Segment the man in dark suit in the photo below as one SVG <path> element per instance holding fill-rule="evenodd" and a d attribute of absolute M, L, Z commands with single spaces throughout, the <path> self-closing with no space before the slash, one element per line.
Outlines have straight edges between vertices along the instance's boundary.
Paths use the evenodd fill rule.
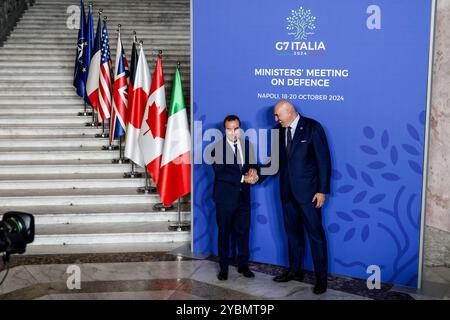
<path fill-rule="evenodd" d="M 325 202 L 326 196 L 330 191 L 331 164 L 330 153 L 325 133 L 322 127 L 317 121 L 301 116 L 290 102 L 286 100 L 280 100 L 274 107 L 275 120 L 279 123 L 276 127 L 279 131 L 279 157 L 280 189 L 283 211 L 285 230 L 288 238 L 289 266 L 287 271 L 272 280 L 279 282 L 284 282 L 292 280 L 303 280 L 304 229 L 310 241 L 316 279 L 314 293 L 321 294 L 325 292 L 327 287 L 328 262 L 327 255 L 327 243 L 321 219 L 321 209 Z"/>
<path fill-rule="evenodd" d="M 231 234 L 235 233 L 238 250 L 238 272 L 249 278 L 254 277 L 254 273 L 248 268 L 249 252 L 249 237 L 251 205 L 250 198 L 250 185 L 256 183 L 258 179 L 256 162 L 251 144 L 247 141 L 240 139 L 240 119 L 234 115 L 229 115 L 224 120 L 223 124 L 225 132 L 225 137 L 214 145 L 214 149 L 212 155 L 214 159 L 213 166 L 215 175 L 213 196 L 216 206 L 216 217 L 218 228 L 218 248 L 220 271 L 218 275 L 218 280 L 227 280 L 228 274 L 230 239 Z"/>

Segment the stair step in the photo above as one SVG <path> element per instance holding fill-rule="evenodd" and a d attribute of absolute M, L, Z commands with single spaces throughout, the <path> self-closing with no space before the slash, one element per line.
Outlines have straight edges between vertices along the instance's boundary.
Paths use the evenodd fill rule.
<path fill-rule="evenodd" d="M 21 45 L 25 44 L 32 45 L 47 45 L 51 49 L 52 49 L 61 45 L 73 45 L 74 49 L 73 54 L 75 54 L 76 50 L 77 37 L 75 34 L 73 38 L 50 39 L 32 38 L 24 40 L 22 39 L 9 39 L 7 43 L 13 45 Z M 149 50 L 159 50 L 161 46 L 161 50 L 166 46 L 170 44 L 174 44 L 174 41 L 167 39 L 149 39 L 144 40 L 144 49 L 146 53 Z M 132 49 L 132 43 L 126 41 L 125 35 L 122 35 L 122 39 L 124 47 L 127 53 Z M 186 39 L 182 40 L 176 40 L 180 44 L 180 48 L 190 45 L 190 39 Z M 48 59 L 52 60 L 52 56 L 48 56 L 48 51 L 47 53 Z M 131 34 L 128 39 L 132 39 Z M 110 42 L 114 45 L 114 40 Z M 138 36 L 138 40 L 142 38 Z"/>
<path fill-rule="evenodd" d="M 134 30 L 138 33 L 145 33 L 145 32 L 149 33 L 158 32 L 173 31 L 177 31 L 186 32 L 186 28 L 182 26 L 176 25 L 140 25 L 142 26 L 131 24 L 133 25 L 124 25 L 121 27 L 121 31 L 124 34 L 130 33 L 131 34 Z M 31 26 L 27 24 L 23 24 L 19 23 L 14 29 L 14 32 L 21 32 L 36 31 L 36 29 Z M 57 29 L 59 30 L 54 30 L 55 34 L 65 33 L 69 33 L 73 34 L 77 29 Z"/>
<path fill-rule="evenodd" d="M 0 175 L 0 196 L 17 194 L 19 192 L 24 195 L 32 193 L 37 195 L 41 192 L 52 190 L 55 192 L 66 192 L 70 191 L 70 193 L 80 194 L 84 192 L 89 194 L 91 189 L 99 188 L 103 190 L 112 189 L 118 189 L 121 193 L 123 188 L 132 188 L 136 191 L 136 188 L 143 187 L 145 183 L 144 178 L 137 179 L 113 178 L 106 177 L 102 179 L 59 179 L 37 180 L 2 180 Z M 104 173 L 103 176 L 107 176 Z"/>
<path fill-rule="evenodd" d="M 111 159 L 117 158 L 116 152 L 106 151 L 95 151 L 91 150 L 87 151 L 66 150 L 56 151 L 58 150 L 47 151 L 41 150 L 43 151 L 20 151 L 0 152 L 0 161 L 4 163 L 8 162 L 13 163 L 17 161 L 24 160 L 30 161 L 55 160 L 74 160 L 81 159 L 79 160 L 98 159 Z"/>
<path fill-rule="evenodd" d="M 147 243 L 170 242 L 176 242 L 180 243 L 190 241 L 190 232 L 184 231 L 180 232 L 174 231 L 166 231 L 169 224 L 167 223 L 157 231 L 135 230 L 140 226 L 144 227 L 148 225 L 146 224 L 138 223 L 132 225 L 127 225 L 125 231 L 121 232 L 122 230 L 116 230 L 117 233 L 109 232 L 108 234 L 108 229 L 90 230 L 91 234 L 85 233 L 79 234 L 67 232 L 83 231 L 83 227 L 78 228 L 80 229 L 62 228 L 56 231 L 60 234 L 53 234 L 54 225 L 49 228 L 41 231 L 52 233 L 44 235 L 38 234 L 41 230 L 37 230 L 34 240 L 30 247 L 46 245 L 71 245 L 90 244 L 95 243 L 96 245 L 114 243 L 113 244 L 143 242 Z M 154 222 L 148 224 L 149 226 L 154 226 Z"/>
<path fill-rule="evenodd" d="M 145 8 L 146 12 L 139 11 L 133 8 L 131 11 L 129 7 L 120 11 L 116 9 L 110 9 L 108 10 L 104 8 L 104 13 L 108 18 L 108 22 L 113 19 L 122 19 L 125 21 L 129 21 L 128 19 L 133 17 L 137 19 L 158 18 L 184 18 L 189 19 L 190 14 L 190 10 L 188 8 L 184 9 L 152 10 Z M 36 10 L 34 11 L 27 11 L 21 20 L 31 20 L 35 19 L 50 20 L 66 20 L 70 15 L 63 11 L 56 12 L 56 11 L 51 12 L 51 11 Z"/>
<path fill-rule="evenodd" d="M 39 66 L 30 66 L 28 67 L 24 64 L 23 66 L 14 68 L 12 67 L 2 67 L 2 74 L 7 75 L 11 78 L 15 79 L 17 75 L 22 76 L 23 74 L 27 74 L 31 76 L 37 75 L 41 75 L 43 77 L 50 77 L 66 75 L 69 76 L 73 79 L 73 66 L 59 67 L 50 68 Z M 174 60 L 170 63 L 164 63 L 163 71 L 168 72 L 174 72 L 176 67 L 176 62 L 179 60 Z M 152 67 L 152 63 L 148 61 L 150 69 Z M 189 61 L 184 60 L 186 65 Z"/>
<path fill-rule="evenodd" d="M 3 80 L 19 81 L 20 80 L 38 80 L 44 77 L 48 80 L 57 81 L 73 81 L 73 69 L 72 72 L 68 72 L 64 74 L 48 71 L 44 74 L 38 71 L 26 72 L 19 72 L 21 73 L 13 72 L 6 72 L 0 73 L 0 81 Z M 173 75 L 175 72 L 176 66 L 174 65 L 169 67 L 164 67 L 164 74 L 165 82 L 168 83 L 173 82 Z M 189 79 L 189 75 L 188 71 L 190 66 L 182 66 L 181 71 L 182 79 Z M 0 100 L 0 104 L 6 104 L 4 103 Z M 80 97 L 78 101 L 82 101 Z M 73 100 L 69 102 L 73 104 Z M 60 103 L 59 101 L 54 103 Z"/>
<path fill-rule="evenodd" d="M 11 78 L 9 81 L 3 80 L 0 81 L 0 87 L 4 89 L 9 88 L 20 89 L 24 89 L 23 91 L 30 89 L 34 89 L 39 88 L 42 90 L 48 90 L 52 89 L 55 90 L 60 90 L 60 89 L 64 90 L 68 89 L 75 90 L 72 81 L 63 81 L 53 82 L 45 79 L 41 79 L 41 81 L 37 80 L 11 81 Z"/>
<path fill-rule="evenodd" d="M 40 160 L 39 163 L 34 163 L 27 159 L 22 161 L 17 160 L 13 163 L 8 163 L 0 162 L 0 179 L 12 179 L 7 177 L 9 176 L 15 175 L 15 180 L 17 175 L 29 175 L 34 176 L 34 179 L 45 179 L 44 175 L 56 175 L 55 179 L 59 175 L 66 175 L 70 176 L 76 174 L 85 176 L 79 176 L 78 178 L 86 179 L 91 175 L 96 174 L 102 177 L 106 174 L 116 173 L 121 174 L 117 177 L 122 177 L 122 174 L 130 171 L 131 167 L 130 163 L 122 164 L 114 164 L 109 160 L 96 160 L 92 159 L 80 160 Z M 134 170 L 141 172 L 144 170 L 137 166 Z M 32 177 L 26 177 L 24 178 L 32 179 Z M 117 153 L 116 158 L 119 157 Z"/>
<path fill-rule="evenodd" d="M 23 88 L 3 88 L 0 83 L 0 96 L 18 96 L 21 92 L 22 96 L 59 96 L 70 97 L 74 98 L 79 97 L 76 93 L 74 88 L 60 89 L 56 90 L 48 88 L 36 89 L 31 89 L 23 90 Z"/>
<path fill-rule="evenodd" d="M 19 208 L 23 206 L 41 206 L 48 205 L 64 207 L 94 204 L 129 204 L 142 203 L 151 204 L 158 203 L 160 200 L 158 195 L 148 194 L 137 194 L 135 188 L 132 194 L 97 195 L 73 195 L 51 196 L 29 196 L 25 197 L 21 196 L 11 197 L 0 197 L 0 205 L 4 211 L 9 211 L 11 207 Z"/>
<path fill-rule="evenodd" d="M 21 50 L 48 50 L 49 44 L 45 43 L 36 44 L 24 43 L 12 43 L 6 42 L 3 47 L 0 48 L 0 53 L 5 52 L 13 51 L 20 54 Z M 173 55 L 180 55 L 184 53 L 190 54 L 190 43 L 181 43 L 179 44 L 167 43 L 165 44 L 160 44 L 158 49 L 167 51 Z M 52 51 L 61 52 L 65 50 L 71 50 L 74 59 L 76 50 L 76 38 L 71 42 L 60 43 L 57 47 L 52 49 Z M 51 57 L 44 56 L 42 57 L 32 57 L 36 59 L 40 58 L 47 61 L 57 61 L 66 59 L 66 57 L 62 57 L 55 55 Z M 132 46 L 132 42 L 122 37 L 122 43 L 126 53 L 131 51 Z M 110 48 L 111 52 L 115 52 L 116 46 L 116 39 L 110 41 Z M 150 52 L 152 55 L 155 50 L 151 47 L 147 48 L 145 47 L 144 49 L 146 53 Z M 13 57 L 16 59 L 16 56 Z"/>
<path fill-rule="evenodd" d="M 17 116 L 18 115 L 26 116 L 31 115 L 35 115 L 46 114 L 53 115 L 57 114 L 62 115 L 69 115 L 73 116 L 78 114 L 78 112 L 82 112 L 84 108 L 80 107 L 65 106 L 62 108 L 51 108 L 47 106 L 43 105 L 37 105 L 35 106 L 29 106 L 25 108 L 9 107 L 4 107 L 0 108 L 0 117 L 13 115 Z M 85 121 L 90 121 L 92 117 L 84 116 Z M 92 110 L 88 107 L 88 111 Z"/>
<path fill-rule="evenodd" d="M 66 61 L 47 62 L 45 61 L 32 61 L 28 62 L 18 61 L 5 61 L 0 59 L 0 67 L 6 71 L 14 68 L 15 70 L 19 71 L 25 68 L 28 70 L 35 70 L 33 69 L 41 70 L 45 70 L 49 68 L 53 68 L 58 70 L 65 69 L 70 69 L 73 73 L 74 63 L 74 54 L 70 59 L 69 54 Z M 176 64 L 178 61 L 184 65 L 190 64 L 190 59 L 187 52 L 184 56 L 173 56 L 169 58 L 165 56 L 163 61 L 164 65 L 171 64 L 177 65 Z M 38 54 L 37 52 L 33 51 L 32 54 Z M 149 65 L 151 60 L 149 59 Z"/>
<path fill-rule="evenodd" d="M 78 95 L 75 95 L 75 88 L 70 84 L 66 84 L 64 88 L 60 82 L 60 86 L 56 86 L 52 87 L 50 83 L 48 86 L 45 82 L 41 84 L 37 81 L 35 81 L 34 86 L 31 82 L 25 83 L 10 82 L 0 81 L 0 93 L 7 92 L 6 95 L 16 96 L 25 94 L 24 93 L 32 92 L 32 91 L 43 95 L 40 96 L 56 96 L 52 91 L 59 92 L 60 89 L 64 94 L 66 90 L 68 96 L 70 91 L 72 93 L 76 96 L 74 97 L 79 97 Z M 80 97 L 80 103 L 74 104 L 73 106 L 63 105 L 59 105 L 58 107 L 52 106 L 56 109 L 58 108 L 62 108 L 79 107 L 84 105 L 84 100 Z M 168 75 L 164 75 L 166 85 L 170 87 L 173 81 L 173 77 Z M 32 105 L 28 108 L 41 108 L 46 106 L 38 105 Z M 189 82 L 182 86 L 186 90 L 190 89 Z M 37 88 L 40 88 L 40 93 Z"/>
<path fill-rule="evenodd" d="M 177 27 L 183 27 L 186 34 L 190 29 L 190 24 L 189 19 L 176 20 L 160 21 L 164 19 L 158 18 L 160 19 L 149 19 L 145 21 L 134 21 L 132 25 L 122 33 L 122 40 L 132 41 L 133 37 L 133 30 L 136 29 L 140 30 L 137 34 L 138 38 L 143 35 L 150 34 L 144 29 L 164 25 L 170 30 Z M 66 20 L 60 21 L 49 20 L 29 21 L 24 21 L 18 22 L 18 26 L 25 27 L 33 27 L 38 28 L 43 32 L 50 32 L 56 29 L 62 29 L 67 30 L 73 34 L 73 38 L 77 39 L 78 28 L 68 29 L 66 22 Z M 123 24 L 124 19 L 120 19 L 112 23 L 109 21 L 110 30 L 109 33 L 112 36 L 109 38 L 114 38 L 116 34 L 112 30 L 111 26 L 115 26 L 119 23 Z M 162 31 L 154 31 L 153 33 L 162 33 Z M 54 40 L 59 39 L 59 37 L 55 35 Z"/>
<path fill-rule="evenodd" d="M 139 195 L 137 188 L 144 186 L 144 181 L 139 179 L 123 179 L 110 180 L 110 184 L 115 184 L 115 187 L 105 187 L 105 181 L 96 184 L 96 179 L 87 179 L 87 182 L 91 182 L 94 186 L 90 186 L 86 183 L 82 184 L 79 182 L 64 182 L 64 180 L 55 180 L 53 184 L 60 184 L 61 188 L 51 187 L 51 181 L 43 181 L 43 185 L 42 188 L 37 188 L 35 183 L 41 180 L 28 181 L 30 182 L 24 181 L 21 185 L 20 181 L 15 184 L 18 188 L 10 189 L 5 188 L 9 185 L 4 181 L 0 181 L 0 199 L 8 197 L 39 197 L 37 196 L 48 197 L 63 196 L 69 198 L 77 196 L 114 196 L 112 195 L 122 196 L 127 194 L 134 195 Z M 13 188 L 14 184 L 8 184 Z M 76 184 L 82 187 L 75 187 Z M 120 185 L 121 181 L 124 185 Z M 124 184 L 128 182 L 128 186 Z"/>
<path fill-rule="evenodd" d="M 32 115 L 25 117 L 18 115 L 0 115 L 0 125 L 8 124 L 11 125 L 16 125 L 14 124 L 20 125 L 39 124 L 43 123 L 50 124 L 54 123 L 55 124 L 80 124 L 84 125 L 87 120 L 83 117 L 79 117 L 74 114 L 70 116 L 54 114 L 45 114 L 41 115 Z"/>
<path fill-rule="evenodd" d="M 27 61 L 26 66 L 42 65 L 42 63 L 46 62 L 48 68 L 66 66 L 64 63 L 70 64 L 69 66 L 73 68 L 76 50 L 76 41 L 71 44 L 67 44 L 65 48 L 60 48 L 53 50 L 56 56 L 50 58 L 46 57 L 46 53 L 48 53 L 48 46 L 41 45 L 39 48 L 33 45 L 23 45 L 19 48 L 15 47 L 6 47 L 0 48 L 0 61 L 5 67 L 6 62 L 12 63 L 13 65 L 25 61 L 24 58 L 34 58 L 34 60 Z M 180 60 L 185 62 L 190 61 L 190 48 L 187 44 L 183 47 L 173 48 L 166 45 L 160 45 L 158 49 L 163 51 L 163 61 L 173 61 Z M 145 50 L 146 55 L 149 55 L 148 59 L 150 59 L 159 52 L 151 47 Z M 110 49 L 111 53 L 117 52 L 115 46 Z M 126 52 L 130 52 L 132 48 L 125 47 Z M 8 58 L 9 58 L 9 61 L 4 61 Z"/>
<path fill-rule="evenodd" d="M 160 252 L 167 252 L 178 249 L 179 247 L 191 243 L 190 242 L 169 242 L 135 243 L 137 242 L 129 243 L 96 244 L 67 245 L 69 244 L 43 245 L 34 245 L 28 246 L 24 255 L 32 256 L 39 255 L 52 255 L 75 254 L 85 254 L 108 253 L 115 253 L 132 252 L 137 253 Z"/>
<path fill-rule="evenodd" d="M 33 39 L 38 38 L 43 40 L 50 39 L 58 39 L 58 40 L 66 38 L 67 39 L 71 39 L 76 41 L 76 35 L 68 34 L 62 34 L 58 35 L 41 33 L 39 32 L 34 34 L 30 33 L 21 34 L 12 32 L 8 39 L 17 39 L 15 40 L 24 39 Z M 171 41 L 180 40 L 185 40 L 190 41 L 190 33 L 182 34 L 178 33 L 180 32 L 175 32 L 169 36 Z M 143 40 L 145 45 L 146 40 L 155 39 L 168 39 L 167 35 L 159 35 L 161 34 L 149 35 L 143 34 L 138 38 Z"/>
<path fill-rule="evenodd" d="M 189 26 L 190 16 L 186 14 L 187 15 L 180 15 L 172 17 L 171 15 L 161 14 L 156 14 L 154 15 L 147 15 L 135 17 L 131 15 L 120 17 L 122 16 L 115 16 L 117 17 L 107 15 L 108 17 L 108 23 L 111 31 L 111 26 L 115 26 L 120 23 L 124 24 L 128 21 L 133 21 L 133 25 L 135 23 L 139 25 L 147 24 L 148 25 L 164 24 L 169 26 L 176 25 L 184 25 Z M 67 28 L 67 18 L 62 18 L 42 17 L 42 18 L 30 16 L 31 17 L 24 16 L 19 23 L 22 24 L 26 23 L 31 24 L 36 24 L 48 22 L 47 28 L 54 26 L 65 27 Z"/>
<path fill-rule="evenodd" d="M 18 137 L 19 136 L 29 136 L 32 132 L 36 135 L 53 135 L 62 137 L 66 137 L 82 135 L 94 136 L 97 134 L 102 132 L 102 128 L 88 127 L 82 128 L 78 125 L 75 127 L 65 126 L 67 127 L 57 127 L 53 126 L 53 127 L 47 125 L 42 127 L 36 126 L 0 126 L 0 136 L 9 136 L 13 135 Z M 91 120 L 86 119 L 86 123 Z"/>
<path fill-rule="evenodd" d="M 178 217 L 178 211 L 162 212 L 126 212 L 108 213 L 85 213 L 69 214 L 65 213 L 51 214 L 34 214 L 36 225 L 74 224 L 105 223 L 119 223 L 142 222 L 162 222 L 177 221 Z M 181 211 L 181 217 L 182 221 L 189 221 L 191 215 L 190 211 Z"/>
<path fill-rule="evenodd" d="M 149 222 L 147 223 L 137 222 L 135 223 L 130 223 L 90 224 L 78 224 L 48 225 L 36 225 L 36 236 L 32 246 L 41 245 L 72 244 L 88 244 L 111 243 L 158 242 L 182 242 L 190 240 L 190 232 L 182 231 L 183 232 L 172 231 L 168 231 L 169 222 Z"/>
<path fill-rule="evenodd" d="M 28 253 L 53 252 L 66 250 L 84 252 L 91 250 L 113 250 L 133 246 L 133 250 L 145 250 L 152 247 L 186 243 L 191 240 L 191 232 L 173 232 L 168 230 L 169 221 L 175 221 L 178 217 L 178 205 L 164 212 L 154 210 L 154 205 L 161 202 L 158 194 L 139 194 L 136 189 L 145 185 L 145 178 L 123 179 L 123 173 L 131 171 L 131 164 L 113 164 L 111 160 L 119 157 L 119 150 L 104 151 L 101 147 L 109 143 L 109 139 L 93 137 L 103 129 L 84 126 L 93 119 L 89 116 L 77 116 L 84 106 L 84 100 L 77 96 L 72 83 L 78 29 L 68 29 L 67 23 L 72 13 L 66 11 L 71 6 L 79 7 L 73 0 L 39 0 L 28 8 L 0 49 L 0 171 L 0 206 L 3 211 L 13 210 L 34 213 L 36 224 L 36 239 L 28 248 Z M 116 24 L 122 23 L 122 42 L 129 57 L 133 40 L 132 33 L 136 29 L 138 38 L 143 40 L 149 66 L 153 72 L 158 50 L 162 50 L 167 95 L 171 92 L 176 65 L 180 61 L 185 93 L 190 92 L 191 38 L 191 12 L 190 2 L 186 0 L 127 0 L 95 0 L 94 23 L 96 23 L 96 10 L 101 7 L 108 18 L 111 55 L 114 60 L 117 43 Z M 181 205 L 181 218 L 188 221 L 191 217 L 190 196 L 185 196 Z M 136 166 L 136 172 L 143 173 L 144 169 Z"/>
<path fill-rule="evenodd" d="M 12 207 L 8 210 L 21 210 L 24 212 L 29 212 L 34 215 L 54 217 L 58 215 L 73 215 L 104 214 L 118 214 L 123 213 L 124 215 L 129 213 L 146 214 L 158 213 L 159 211 L 154 211 L 154 204 L 148 203 L 137 203 L 133 204 L 98 204 L 80 205 L 61 208 L 60 206 L 44 205 L 35 207 L 29 206 Z M 182 203 L 180 208 L 182 213 L 190 211 L 190 203 Z M 178 212 L 178 206 L 176 203 L 172 208 L 168 209 L 165 213 L 174 212 Z"/>
<path fill-rule="evenodd" d="M 0 137 L 0 149 L 8 148 L 8 147 L 13 149 L 17 148 L 54 147 L 78 148 L 89 147 L 95 147 L 100 150 L 104 145 L 109 145 L 109 140 L 92 137 L 81 136 L 70 138 L 46 138 L 37 136 L 33 138 L 18 138 L 14 136 L 7 137 Z"/>
<path fill-rule="evenodd" d="M 77 96 L 73 97 L 62 97 L 64 98 L 49 96 L 44 98 L 40 98 L 39 100 L 28 97 L 18 96 L 12 96 L 8 99 L 0 99 L 0 106 L 5 105 L 16 105 L 20 104 L 21 105 L 30 104 L 34 105 L 39 104 L 43 105 L 44 104 L 48 105 L 57 104 L 65 105 L 69 104 L 74 105 L 81 105 L 83 102 L 82 98 Z"/>
<path fill-rule="evenodd" d="M 81 172 L 70 173 L 40 172 L 42 173 L 35 174 L 24 169 L 28 165 L 24 163 L 21 167 L 25 173 L 20 172 L 8 174 L 0 174 L 0 185 L 4 181 L 17 181 L 17 185 L 23 184 L 23 190 L 31 190 L 31 186 L 27 189 L 26 185 L 28 181 L 29 183 L 34 186 L 34 181 L 38 180 L 53 181 L 62 185 L 63 184 L 57 181 L 70 180 L 79 180 L 80 185 L 88 188 L 89 183 L 92 183 L 96 185 L 102 184 L 95 181 L 109 180 L 122 181 L 123 187 L 131 186 L 135 187 L 135 182 L 128 182 L 128 180 L 138 180 L 139 184 L 136 188 L 144 186 L 145 182 L 142 178 L 124 178 L 124 173 L 129 172 L 131 168 L 124 167 L 114 170 L 108 166 L 114 165 L 110 163 L 102 167 L 103 171 L 99 173 L 98 171 L 93 173 L 83 173 L 83 169 L 78 170 Z M 138 170 L 134 170 L 143 173 L 143 170 Z M 51 187 L 46 188 L 51 190 Z"/>

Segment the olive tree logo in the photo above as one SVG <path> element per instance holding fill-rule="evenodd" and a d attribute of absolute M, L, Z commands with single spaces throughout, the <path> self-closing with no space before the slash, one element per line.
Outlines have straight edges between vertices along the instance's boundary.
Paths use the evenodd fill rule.
<path fill-rule="evenodd" d="M 296 31 L 288 34 L 295 35 L 295 40 L 306 40 L 308 34 L 311 34 L 311 32 L 308 33 L 307 30 L 311 30 L 311 31 L 315 29 L 315 22 L 316 18 L 311 14 L 311 10 L 305 10 L 302 6 L 297 10 L 291 10 L 292 13 L 290 17 L 286 18 L 288 23 L 287 30 L 292 31 Z"/>

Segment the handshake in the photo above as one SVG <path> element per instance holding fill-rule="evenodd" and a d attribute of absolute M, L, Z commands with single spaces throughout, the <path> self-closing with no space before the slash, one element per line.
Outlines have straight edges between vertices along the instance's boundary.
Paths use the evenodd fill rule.
<path fill-rule="evenodd" d="M 259 179 L 256 169 L 251 168 L 244 176 L 244 182 L 252 185 L 256 183 Z"/>

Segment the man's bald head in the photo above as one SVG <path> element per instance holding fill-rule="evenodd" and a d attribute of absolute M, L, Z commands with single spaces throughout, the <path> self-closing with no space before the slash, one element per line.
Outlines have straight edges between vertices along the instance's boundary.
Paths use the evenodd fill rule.
<path fill-rule="evenodd" d="M 295 108 L 291 102 L 283 99 L 283 100 L 278 101 L 275 105 L 274 110 L 275 121 L 276 121 L 281 124 L 281 126 L 286 128 L 290 126 L 290 125 L 296 117 L 297 116 L 297 112 Z"/>

